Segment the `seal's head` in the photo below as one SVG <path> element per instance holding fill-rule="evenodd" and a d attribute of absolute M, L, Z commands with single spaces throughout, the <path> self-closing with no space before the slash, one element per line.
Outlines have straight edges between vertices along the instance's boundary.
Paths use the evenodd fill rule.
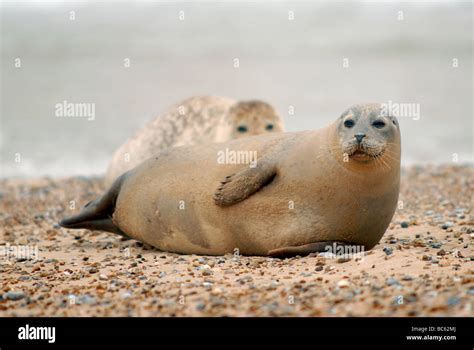
<path fill-rule="evenodd" d="M 244 101 L 238 102 L 231 107 L 230 112 L 230 118 L 232 126 L 232 139 L 261 134 L 272 132 L 282 132 L 284 129 L 282 120 L 271 105 L 262 101 L 254 100 L 252 101 Z"/>
<path fill-rule="evenodd" d="M 400 135 L 398 122 L 395 117 L 389 116 L 381 104 L 364 104 L 352 106 L 342 114 L 337 123 L 337 128 L 339 136 L 340 144 L 343 154 L 349 161 L 364 162 L 368 162 L 380 159 L 385 155 L 391 157 L 399 154 Z"/>

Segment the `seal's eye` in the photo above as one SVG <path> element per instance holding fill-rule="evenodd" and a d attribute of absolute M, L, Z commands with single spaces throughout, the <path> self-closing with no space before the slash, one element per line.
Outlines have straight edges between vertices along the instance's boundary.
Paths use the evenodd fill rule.
<path fill-rule="evenodd" d="M 274 127 L 273 124 L 267 124 L 266 126 L 266 130 L 269 131 L 273 130 Z"/>
<path fill-rule="evenodd" d="M 375 121 L 371 124 L 376 128 L 380 129 L 382 128 L 386 125 L 384 121 L 380 120 L 376 120 L 378 121 Z"/>
<path fill-rule="evenodd" d="M 349 128 L 353 127 L 355 123 L 354 122 L 352 119 L 348 119 L 344 121 L 344 126 L 348 128 Z"/>
<path fill-rule="evenodd" d="M 237 130 L 239 131 L 237 132 L 243 133 L 247 132 L 247 127 L 242 125 L 240 126 L 238 126 Z"/>

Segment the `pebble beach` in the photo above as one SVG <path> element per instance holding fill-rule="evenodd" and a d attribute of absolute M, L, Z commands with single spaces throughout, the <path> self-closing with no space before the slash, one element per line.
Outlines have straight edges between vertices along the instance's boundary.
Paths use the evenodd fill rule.
<path fill-rule="evenodd" d="M 314 254 L 283 259 L 229 255 L 221 256 L 182 255 L 162 252 L 134 240 L 126 240 L 114 234 L 96 231 L 63 229 L 57 225 L 58 219 L 72 214 L 103 192 L 102 178 L 77 177 L 55 179 L 45 178 L 28 180 L 0 179 L 0 316 L 345 316 L 474 316 L 474 215 L 473 210 L 474 166 L 428 165 L 402 168 L 401 189 L 398 208 L 390 226 L 377 246 L 358 257 L 338 257 L 325 254 Z M 20 254 L 22 249 L 27 249 L 28 254 Z"/>

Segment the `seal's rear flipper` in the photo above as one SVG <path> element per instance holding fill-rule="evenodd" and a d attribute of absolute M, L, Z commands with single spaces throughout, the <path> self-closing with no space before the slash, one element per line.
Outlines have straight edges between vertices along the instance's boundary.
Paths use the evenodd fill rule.
<path fill-rule="evenodd" d="M 213 197 L 214 201 L 218 206 L 225 207 L 233 205 L 242 201 L 272 182 L 277 174 L 277 168 L 275 163 L 267 160 L 262 160 L 253 168 L 248 168 L 235 174 L 227 176 L 224 180 L 222 180 Z"/>
<path fill-rule="evenodd" d="M 100 230 L 115 233 L 127 238 L 130 238 L 114 224 L 112 220 L 112 215 L 115 209 L 116 200 L 125 174 L 118 178 L 107 192 L 103 196 L 96 200 L 89 202 L 78 215 L 66 218 L 60 221 L 59 225 L 66 228 L 75 229 L 81 229 Z"/>
<path fill-rule="evenodd" d="M 342 245 L 346 244 L 342 242 L 328 241 L 323 241 L 321 242 L 317 242 L 299 246 L 292 246 L 279 248 L 271 250 L 268 253 L 269 256 L 276 257 L 286 257 L 298 255 L 302 256 L 317 252 L 326 252 L 328 247 L 333 247 L 333 244 Z"/>

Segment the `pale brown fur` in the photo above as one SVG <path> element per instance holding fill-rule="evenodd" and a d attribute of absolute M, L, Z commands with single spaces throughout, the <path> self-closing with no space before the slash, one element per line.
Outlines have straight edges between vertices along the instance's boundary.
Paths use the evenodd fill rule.
<path fill-rule="evenodd" d="M 165 149 L 178 146 L 186 146 L 198 144 L 224 142 L 235 138 L 271 132 L 283 131 L 283 122 L 272 106 L 262 101 L 245 101 L 239 102 L 228 98 L 212 96 L 200 96 L 190 98 L 174 106 L 165 113 L 154 119 L 147 124 L 121 146 L 115 153 L 107 169 L 105 182 L 108 187 L 118 176 Z M 238 131 L 238 126 L 243 126 L 247 129 L 244 133 Z M 268 125 L 272 125 L 272 130 L 267 129 Z"/>
<path fill-rule="evenodd" d="M 226 143 L 168 149 L 125 174 L 105 196 L 76 217 L 66 219 L 60 224 L 70 228 L 91 227 L 91 219 L 100 223 L 96 228 L 108 230 L 111 225 L 130 237 L 164 250 L 179 253 L 220 255 L 238 250 L 241 254 L 258 255 L 278 255 L 288 253 L 305 253 L 325 247 L 320 242 L 339 242 L 362 245 L 369 250 L 378 242 L 389 224 L 397 205 L 400 174 L 400 136 L 397 124 L 386 126 L 393 129 L 380 158 L 362 157 L 346 159 L 341 145 L 351 136 L 351 130 L 341 129 L 341 117 L 329 126 L 315 131 L 268 134 L 230 141 Z M 258 152 L 258 165 L 252 169 L 246 164 L 220 164 L 216 161 L 218 152 L 224 148 Z M 371 128 L 362 115 L 357 122 L 358 130 Z M 112 217 L 110 222 L 103 223 L 106 217 Z M 370 137 L 377 138 L 375 133 Z"/>

